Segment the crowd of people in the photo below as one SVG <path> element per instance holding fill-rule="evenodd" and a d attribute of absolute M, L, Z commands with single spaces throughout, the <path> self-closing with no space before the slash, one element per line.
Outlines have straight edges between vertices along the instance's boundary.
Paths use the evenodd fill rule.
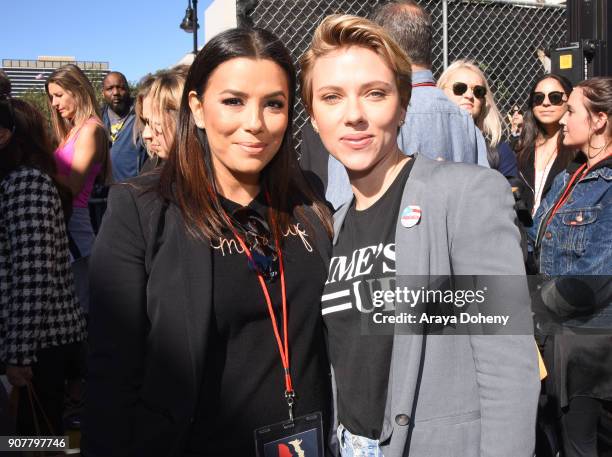
<path fill-rule="evenodd" d="M 98 106 L 91 82 L 75 64 L 55 70 L 45 84 L 53 128 L 31 104 L 10 95 L 10 83 L 0 75 L 0 366 L 9 383 L 10 399 L 0 382 L 0 435 L 62 436 L 66 429 L 66 404 L 77 404 L 83 456 L 416 456 L 599 456 L 612 451 L 605 424 L 612 405 L 612 77 L 597 77 L 573 85 L 564 77 L 548 73 L 535 80 L 524 109 L 513 109 L 507 130 L 487 74 L 471 59 L 456 60 L 435 80 L 432 71 L 432 22 L 427 12 L 412 0 L 379 5 L 368 18 L 332 14 L 319 23 L 301 60 L 299 80 L 289 51 L 276 35 L 262 28 L 235 28 L 216 35 L 199 51 L 190 67 L 180 66 L 144 77 L 133 95 L 123 74 L 110 71 L 102 83 L 103 107 Z M 448 325 L 464 305 L 402 300 L 394 291 L 475 291 L 484 285 L 488 295 L 478 314 L 502 310 L 512 321 L 509 327 Z M 294 106 L 299 95 L 309 117 L 298 152 L 293 145 Z M 404 323 L 400 318 L 420 312 L 431 320 Z M 101 222 L 93 200 L 106 202 Z"/>

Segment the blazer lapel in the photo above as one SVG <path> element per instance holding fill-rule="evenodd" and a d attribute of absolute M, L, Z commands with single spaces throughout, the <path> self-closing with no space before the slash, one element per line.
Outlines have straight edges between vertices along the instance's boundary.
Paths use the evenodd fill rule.
<path fill-rule="evenodd" d="M 333 245 L 336 245 L 338 240 L 339 234 L 351 204 L 353 200 L 350 200 L 344 204 L 335 212 L 333 217 L 334 221 L 333 225 L 334 231 Z"/>
<path fill-rule="evenodd" d="M 422 286 L 426 287 L 429 279 L 429 259 L 427 255 L 429 243 L 427 224 L 426 185 L 430 171 L 430 162 L 418 155 L 406 183 L 397 220 L 395 240 L 396 244 L 396 287 L 419 290 Z M 410 416 L 411 410 L 394 412 L 393 404 L 412 405 L 417 379 L 422 346 L 422 333 L 414 326 L 410 326 L 410 335 L 402 325 L 396 325 L 393 345 L 385 414 L 380 439 L 381 443 L 390 438 L 395 421 L 394 414 L 402 413 Z M 401 212 L 410 205 L 417 206 L 421 208 L 421 218 L 417 224 L 411 227 L 404 227 L 401 223 Z M 404 304 L 396 304 L 396 315 L 403 312 L 415 313 L 415 309 L 406 309 Z"/>

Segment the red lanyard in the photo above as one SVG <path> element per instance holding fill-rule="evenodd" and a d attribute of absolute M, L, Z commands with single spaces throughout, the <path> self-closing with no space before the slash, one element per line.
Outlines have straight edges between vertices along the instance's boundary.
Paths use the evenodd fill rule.
<path fill-rule="evenodd" d="M 592 167 L 587 168 L 587 163 L 584 163 L 572 176 L 566 188 L 561 197 L 555 205 L 551 212 L 549 217 L 546 222 L 546 226 L 548 226 L 553 218 L 556 212 L 566 203 L 569 198 L 574 187 L 574 184 L 578 182 L 590 171 Z M 606 160 L 607 158 L 612 157 L 612 153 L 602 159 L 602 160 Z"/>
<path fill-rule="evenodd" d="M 264 279 L 261 273 L 256 271 L 260 286 L 265 297 L 269 314 L 271 319 L 272 325 L 284 371 L 285 383 L 285 396 L 289 410 L 289 418 L 293 422 L 293 408 L 295 396 L 295 392 L 293 388 L 290 372 L 287 308 L 286 292 L 282 252 L 278 238 L 274 235 L 274 240 L 278 255 L 281 285 L 282 303 L 284 344 L 281 338 L 270 295 Z M 255 264 L 251 251 L 235 229 L 228 216 L 224 210 L 223 214 L 229 227 L 251 263 Z M 266 192 L 266 199 L 270 207 L 270 198 Z M 274 223 L 274 217 L 270 210 L 270 217 Z"/>
<path fill-rule="evenodd" d="M 412 88 L 421 87 L 436 87 L 436 84 L 431 82 L 425 82 L 421 83 L 414 83 L 412 84 Z"/>

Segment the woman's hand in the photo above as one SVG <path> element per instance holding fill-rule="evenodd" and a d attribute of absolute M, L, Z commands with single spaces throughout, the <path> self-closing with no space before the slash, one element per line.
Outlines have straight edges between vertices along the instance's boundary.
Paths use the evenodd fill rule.
<path fill-rule="evenodd" d="M 6 375 L 10 384 L 16 387 L 23 387 L 29 384 L 32 379 L 33 375 L 32 368 L 29 366 L 22 366 L 8 365 L 6 371 Z"/>

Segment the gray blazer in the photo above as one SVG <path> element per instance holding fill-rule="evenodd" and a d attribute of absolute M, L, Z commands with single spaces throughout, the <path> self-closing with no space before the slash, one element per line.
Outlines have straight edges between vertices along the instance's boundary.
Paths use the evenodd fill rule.
<path fill-rule="evenodd" d="M 428 335 L 417 403 L 412 418 L 413 404 L 424 339 L 419 335 L 402 335 L 395 331 L 386 408 L 380 443 L 385 457 L 402 457 L 411 430 L 409 449 L 411 457 L 474 457 L 478 456 L 531 457 L 534 450 L 537 403 L 540 388 L 536 347 L 532 335 Z M 399 216 L 396 231 L 396 267 L 398 284 L 419 289 L 422 276 L 441 275 L 525 275 L 518 230 L 514 222 L 513 198 L 506 179 L 496 171 L 473 165 L 434 161 L 418 155 L 404 190 L 401 206 L 419 205 L 423 213 L 418 224 L 410 228 L 402 227 Z M 519 276 L 520 288 L 514 283 L 511 292 L 515 311 L 529 314 L 530 303 L 526 280 Z M 335 215 L 335 243 L 349 206 L 345 204 Z"/>

